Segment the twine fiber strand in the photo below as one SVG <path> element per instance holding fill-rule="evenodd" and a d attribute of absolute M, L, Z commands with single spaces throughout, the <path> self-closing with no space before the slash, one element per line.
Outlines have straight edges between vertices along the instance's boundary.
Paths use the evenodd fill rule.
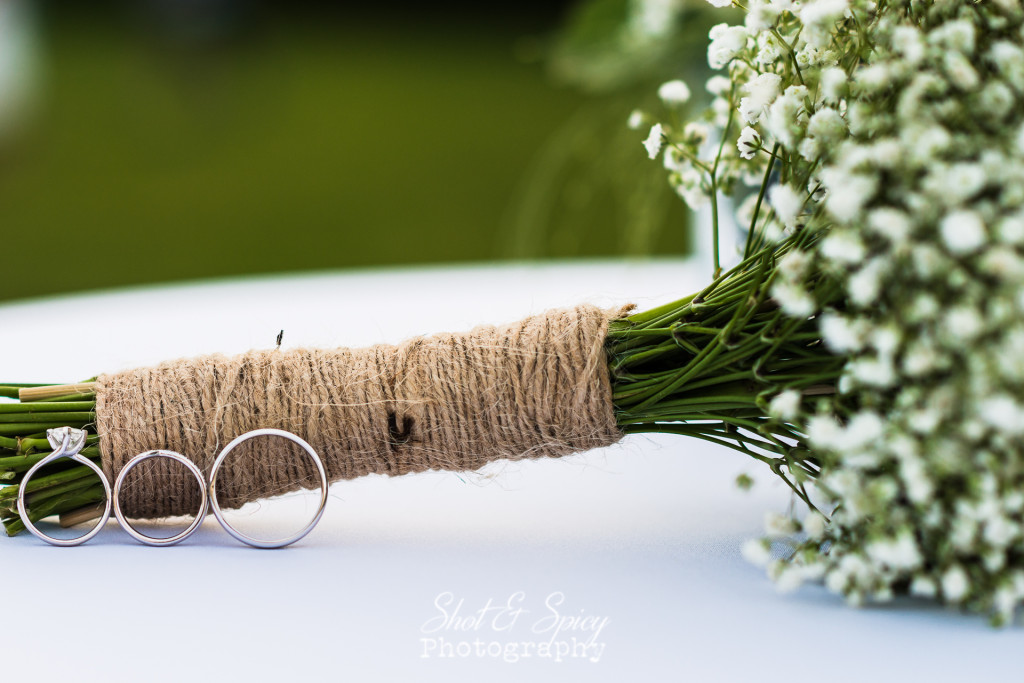
<path fill-rule="evenodd" d="M 371 474 L 400 475 L 434 469 L 473 471 L 494 460 L 561 456 L 611 444 L 623 437 L 615 421 L 604 348 L 608 320 L 624 315 L 629 307 L 610 310 L 584 305 L 570 309 L 552 310 L 503 327 L 482 326 L 465 333 L 446 333 L 360 349 L 255 350 L 231 358 L 217 354 L 99 376 L 96 412 L 104 472 L 111 480 L 135 454 L 156 448 L 172 449 L 192 459 L 207 476 L 220 449 L 235 437 L 253 429 L 271 427 L 292 431 L 309 442 L 321 457 L 331 482 Z M 261 437 L 248 441 L 226 460 L 218 477 L 218 500 L 223 508 L 235 508 L 256 499 L 320 485 L 315 467 L 306 454 L 283 439 Z M 131 477 L 134 484 L 123 491 L 121 501 L 129 518 L 154 518 L 193 513 L 199 506 L 199 488 L 181 465 L 160 457 Z"/>

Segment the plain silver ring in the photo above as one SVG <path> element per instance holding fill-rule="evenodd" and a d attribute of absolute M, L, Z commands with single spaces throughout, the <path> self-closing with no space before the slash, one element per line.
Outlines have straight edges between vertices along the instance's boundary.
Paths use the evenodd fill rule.
<path fill-rule="evenodd" d="M 210 506 L 215 516 L 226 531 L 237 540 L 257 548 L 268 549 L 285 547 L 303 538 L 318 524 L 324 512 L 328 496 L 328 479 L 320 458 L 311 445 L 293 433 L 278 429 L 266 428 L 251 431 L 241 435 L 225 446 L 216 459 L 211 469 L 208 490 Z M 232 450 L 245 441 L 258 436 L 278 436 L 289 440 L 303 448 L 315 463 L 321 479 L 320 489 L 321 497 L 316 513 L 307 526 L 291 536 L 280 539 L 267 541 L 254 538 L 239 532 L 225 520 L 216 497 L 216 483 L 220 467 Z"/>
<path fill-rule="evenodd" d="M 205 518 L 208 507 L 207 487 L 203 474 L 193 462 L 184 456 L 174 451 L 160 449 L 156 449 L 136 455 L 121 469 L 116 479 L 112 498 L 115 515 L 122 528 L 130 535 L 141 543 L 152 546 L 168 546 L 181 542 L 197 530 Z M 157 457 L 165 457 L 184 464 L 198 481 L 201 493 L 200 498 L 200 507 L 192 523 L 184 530 L 176 535 L 164 538 L 153 537 L 143 534 L 135 529 L 128 521 L 121 509 L 120 502 L 120 494 L 125 480 L 129 471 L 140 463 L 148 459 Z"/>
<path fill-rule="evenodd" d="M 60 445 L 49 455 L 28 470 L 19 487 L 17 506 L 20 517 L 27 530 L 37 537 L 55 546 L 70 547 L 85 543 L 97 534 L 105 525 L 111 513 L 111 491 L 109 483 L 102 470 L 93 462 L 78 453 L 86 444 L 84 431 L 63 428 L 63 438 Z M 62 458 L 68 458 L 92 469 L 99 477 L 105 491 L 106 499 L 104 511 L 96 525 L 84 535 L 69 539 L 62 539 L 49 536 L 38 529 L 31 520 L 27 512 L 25 501 L 28 482 L 40 468 Z M 72 445 L 72 436 L 81 433 L 81 438 Z M 48 437 L 52 436 L 49 432 L 57 433 L 61 430 L 49 430 Z M 55 442 L 51 439 L 51 446 Z"/>

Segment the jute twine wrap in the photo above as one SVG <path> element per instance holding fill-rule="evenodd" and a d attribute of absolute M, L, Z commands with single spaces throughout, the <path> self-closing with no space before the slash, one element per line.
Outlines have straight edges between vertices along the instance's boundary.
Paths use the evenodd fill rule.
<path fill-rule="evenodd" d="M 399 475 L 433 469 L 474 470 L 493 460 L 560 456 L 614 443 L 623 437 L 615 422 L 603 344 L 609 320 L 624 314 L 628 309 L 605 310 L 585 305 L 570 309 L 549 311 L 503 327 L 480 326 L 467 333 L 448 333 L 360 349 L 312 349 L 251 351 L 235 357 L 212 355 L 98 377 L 97 418 L 103 469 L 111 482 L 127 461 L 140 452 L 157 448 L 172 449 L 192 459 L 207 476 L 220 449 L 238 435 L 257 428 L 274 427 L 297 433 L 320 454 L 331 482 L 373 473 Z M 283 439 L 261 437 L 251 440 L 228 458 L 218 478 L 218 499 L 223 507 L 239 507 L 250 500 L 320 485 L 310 458 Z M 121 493 L 126 515 L 142 519 L 194 513 L 199 503 L 196 483 L 181 465 L 160 457 L 131 473 L 134 484 Z"/>

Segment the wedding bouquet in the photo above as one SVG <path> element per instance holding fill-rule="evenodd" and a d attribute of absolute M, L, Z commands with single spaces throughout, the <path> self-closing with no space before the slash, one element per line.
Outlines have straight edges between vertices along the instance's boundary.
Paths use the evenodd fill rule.
<path fill-rule="evenodd" d="M 822 341 L 812 356 L 830 355 L 842 364 L 832 392 L 808 393 L 806 381 L 763 396 L 766 415 L 791 426 L 808 454 L 804 468 L 787 468 L 800 482 L 813 479 L 817 500 L 805 518 L 771 517 L 767 537 L 744 549 L 786 588 L 814 578 L 855 603 L 911 593 L 989 613 L 998 624 L 1010 620 L 1024 595 L 1024 101 L 1024 9 L 1014 0 L 969 1 L 753 0 L 740 25 L 719 24 L 711 30 L 707 62 L 720 73 L 706 82 L 712 105 L 697 121 L 655 124 L 645 144 L 652 159 L 661 153 L 673 187 L 691 207 L 711 199 L 713 216 L 719 194 L 739 195 L 738 219 L 749 228 L 746 257 L 773 243 L 770 295 L 790 321 L 812 321 L 804 334 Z M 669 82 L 659 91 L 673 118 L 690 92 L 683 82 Z M 770 543 L 784 538 L 791 548 L 781 559 L 770 560 Z M 740 3 L 709 0 L 718 7 Z"/>
<path fill-rule="evenodd" d="M 854 603 L 906 594 L 933 597 L 1009 622 L 1024 598 L 1024 53 L 1024 11 L 1017 1 L 754 0 L 747 5 L 711 0 L 743 9 L 743 23 L 713 27 L 708 48 L 710 108 L 692 121 L 683 116 L 691 88 L 672 80 L 658 90 L 665 109 L 644 143 L 650 158 L 662 157 L 672 187 L 693 208 L 710 200 L 715 264 L 714 280 L 699 293 L 640 314 L 583 307 L 535 316 L 519 323 L 357 350 L 254 351 L 235 358 L 207 357 L 101 376 L 93 383 L 51 388 L 0 386 L 0 393 L 20 401 L 0 404 L 0 477 L 12 484 L 0 491 L 0 513 L 9 534 L 22 529 L 13 504 L 22 474 L 49 451 L 42 431 L 67 424 L 95 431 L 84 451 L 113 475 L 134 452 L 159 447 L 180 450 L 206 470 L 218 445 L 246 428 L 290 428 L 324 451 L 331 479 L 437 469 L 473 469 L 495 458 L 557 456 L 611 443 L 631 432 L 665 432 L 691 436 L 738 450 L 763 463 L 788 484 L 806 512 L 768 517 L 768 536 L 744 547 L 785 589 L 815 579 Z M 84 467 L 72 463 L 31 481 L 31 516 L 72 513 L 103 498 Z M 267 483 L 270 494 L 304 486 L 306 476 L 275 452 L 266 452 L 259 471 L 229 471 L 226 481 Z M 737 220 L 748 230 L 739 263 L 722 273 L 718 251 L 720 197 L 738 200 Z M 186 475 L 164 472 L 159 490 L 139 490 L 130 504 L 137 517 L 183 513 L 171 494 Z M 252 499 L 226 485 L 230 505 Z M 637 112 L 632 126 L 651 117 Z"/>

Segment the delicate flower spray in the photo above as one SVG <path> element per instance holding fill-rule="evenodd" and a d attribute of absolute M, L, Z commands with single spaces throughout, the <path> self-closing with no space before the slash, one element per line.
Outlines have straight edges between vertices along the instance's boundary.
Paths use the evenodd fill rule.
<path fill-rule="evenodd" d="M 724 354 L 734 353 L 753 335 L 774 342 L 751 366 L 761 387 L 758 424 L 728 423 L 734 428 L 751 427 L 778 446 L 771 463 L 812 506 L 805 518 L 771 517 L 766 537 L 743 549 L 786 589 L 816 579 L 854 603 L 887 600 L 898 593 L 932 597 L 1009 622 L 1024 598 L 1024 12 L 1017 0 L 805 0 L 751 0 L 741 25 L 718 24 L 710 33 L 708 64 L 721 72 L 706 83 L 713 100 L 700 121 L 717 131 L 716 145 L 696 143 L 684 128 L 664 122 L 651 134 L 661 142 L 671 185 L 691 207 L 724 194 L 741 200 L 736 216 L 749 230 L 741 265 L 717 281 L 744 302 L 726 323 Z M 766 313 L 765 291 L 784 317 L 766 326 L 758 322 Z M 789 547 L 783 559 L 771 559 L 772 542 Z M 684 320 L 677 328 L 681 343 L 694 340 Z M 801 358 L 801 373 L 781 369 Z M 711 203 L 715 235 L 718 230 L 717 200 Z M 762 284 L 731 287 L 739 277 Z M 669 97 L 664 104 L 674 111 L 679 97 Z M 719 437 L 744 446 L 731 432 Z"/>

